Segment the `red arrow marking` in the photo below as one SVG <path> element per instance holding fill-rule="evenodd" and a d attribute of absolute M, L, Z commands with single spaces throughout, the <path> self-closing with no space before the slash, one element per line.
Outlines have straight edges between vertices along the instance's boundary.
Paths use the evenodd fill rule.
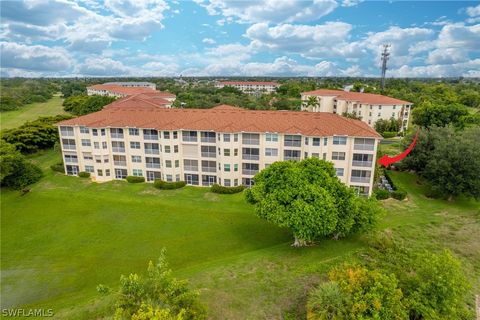
<path fill-rule="evenodd" d="M 389 166 L 391 164 L 399 161 L 406 157 L 413 148 L 416 142 L 420 132 L 420 130 L 418 130 L 415 137 L 410 145 L 405 151 L 398 155 L 393 157 L 390 157 L 387 155 L 382 156 L 378 161 L 379 164 L 385 167 Z"/>

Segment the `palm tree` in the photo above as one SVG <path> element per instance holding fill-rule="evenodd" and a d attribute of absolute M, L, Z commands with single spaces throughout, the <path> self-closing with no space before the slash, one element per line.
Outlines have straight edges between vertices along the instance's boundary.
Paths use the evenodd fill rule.
<path fill-rule="evenodd" d="M 316 96 L 309 96 L 307 99 L 306 103 L 306 107 L 308 108 L 310 107 L 314 108 L 314 107 L 318 106 L 318 101 Z"/>

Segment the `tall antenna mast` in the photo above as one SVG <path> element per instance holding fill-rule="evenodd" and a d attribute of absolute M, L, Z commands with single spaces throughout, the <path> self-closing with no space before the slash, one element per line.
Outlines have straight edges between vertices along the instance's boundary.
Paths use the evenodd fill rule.
<path fill-rule="evenodd" d="M 390 54 L 389 49 L 392 46 L 389 44 L 384 44 L 383 46 L 383 50 L 381 56 L 382 63 L 381 80 L 381 91 L 383 91 L 385 86 L 385 79 L 387 67 L 387 62 L 389 59 Z"/>

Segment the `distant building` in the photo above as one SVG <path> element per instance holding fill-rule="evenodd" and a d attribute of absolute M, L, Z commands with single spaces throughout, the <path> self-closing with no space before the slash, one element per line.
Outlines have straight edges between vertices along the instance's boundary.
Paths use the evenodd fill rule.
<path fill-rule="evenodd" d="M 215 183 L 225 186 L 252 185 L 254 175 L 276 161 L 297 160 L 313 157 L 325 159 L 333 163 L 339 179 L 363 195 L 372 194 L 377 146 L 381 136 L 363 122 L 327 113 L 310 113 L 306 112 L 249 110 L 223 105 L 208 109 L 171 109 L 159 107 L 149 102 L 147 98 L 138 95 L 118 100 L 98 112 L 63 121 L 58 124 L 66 175 L 77 175 L 82 171 L 90 172 L 93 180 L 99 182 L 125 178 L 131 175 L 145 177 L 146 181 L 161 179 L 168 181 L 185 181 L 192 186 L 209 186 Z"/>
<path fill-rule="evenodd" d="M 216 83 L 215 87 L 220 88 L 227 86 L 233 87 L 238 89 L 245 93 L 253 94 L 254 93 L 270 93 L 275 92 L 280 85 L 279 83 L 273 82 L 248 81 L 247 81 L 223 81 Z"/>
<path fill-rule="evenodd" d="M 156 84 L 149 82 L 107 82 L 109 83 L 104 83 L 104 85 L 116 85 L 124 87 L 147 88 L 150 88 L 154 90 L 156 89 Z"/>
<path fill-rule="evenodd" d="M 301 95 L 302 103 L 301 110 L 313 112 L 326 112 L 339 114 L 348 113 L 353 113 L 362 118 L 362 120 L 372 127 L 374 127 L 376 121 L 380 119 L 388 120 L 392 118 L 401 121 L 401 130 L 407 130 L 409 123 L 409 117 L 412 105 L 411 102 L 401 100 L 377 94 L 352 92 L 338 90 L 320 89 L 315 91 L 303 92 Z M 314 104 L 312 101 L 312 97 L 314 97 Z"/>

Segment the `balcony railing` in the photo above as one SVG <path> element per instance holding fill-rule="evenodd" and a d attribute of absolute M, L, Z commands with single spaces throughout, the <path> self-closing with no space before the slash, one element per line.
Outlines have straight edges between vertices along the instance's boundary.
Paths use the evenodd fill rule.
<path fill-rule="evenodd" d="M 203 157 L 212 158 L 216 158 L 216 153 L 214 152 L 201 152 L 201 156 Z"/>
<path fill-rule="evenodd" d="M 259 160 L 259 155 L 247 154 L 242 154 L 242 159 L 245 160 Z"/>
<path fill-rule="evenodd" d="M 124 138 L 124 134 L 123 133 L 119 134 L 121 133 L 111 133 L 111 138 L 118 139 L 122 139 Z"/>
<path fill-rule="evenodd" d="M 71 159 L 73 158 L 66 158 L 65 161 L 65 163 L 78 163 L 78 159 L 76 158 Z"/>
<path fill-rule="evenodd" d="M 216 141 L 215 137 L 201 137 L 201 142 L 208 143 L 216 143 Z M 197 139 L 193 140 L 196 141 L 196 140 Z"/>
<path fill-rule="evenodd" d="M 153 168 L 158 169 L 160 168 L 160 164 L 158 163 L 146 163 L 146 167 L 149 168 Z"/>
<path fill-rule="evenodd" d="M 68 150 L 76 150 L 76 145 L 70 145 L 64 144 L 63 147 L 63 149 Z"/>
<path fill-rule="evenodd" d="M 184 170 L 187 171 L 193 171 L 197 172 L 198 170 L 198 166 L 184 166 Z"/>
<path fill-rule="evenodd" d="M 148 148 L 150 149 L 145 149 L 145 154 L 153 154 L 158 155 L 159 153 L 159 149 L 152 149 Z"/>
<path fill-rule="evenodd" d="M 243 169 L 242 172 L 242 174 L 247 175 L 254 175 L 259 172 L 259 170 L 245 169 Z"/>
<path fill-rule="evenodd" d="M 372 167 L 373 162 L 371 161 L 359 161 L 353 160 L 352 163 L 353 166 L 364 167 Z"/>
<path fill-rule="evenodd" d="M 352 182 L 369 183 L 370 181 L 370 177 L 360 177 L 352 176 L 350 181 Z"/>
<path fill-rule="evenodd" d="M 114 165 L 122 166 L 126 166 L 126 161 L 114 161 Z"/>
<path fill-rule="evenodd" d="M 374 144 L 354 144 L 354 150 L 369 150 L 373 151 L 374 149 Z"/>
<path fill-rule="evenodd" d="M 243 139 L 243 144 L 248 145 L 259 145 L 259 139 Z"/>
<path fill-rule="evenodd" d="M 197 136 L 183 136 L 182 139 L 183 142 L 197 142 Z"/>
<path fill-rule="evenodd" d="M 301 141 L 285 141 L 284 144 L 284 146 L 295 147 L 301 147 Z"/>
<path fill-rule="evenodd" d="M 216 167 L 202 167 L 202 171 L 205 172 L 216 172 Z"/>
<path fill-rule="evenodd" d="M 300 160 L 300 156 L 297 157 L 293 156 L 284 156 L 284 160 L 286 161 L 291 160 L 299 161 Z"/>
<path fill-rule="evenodd" d="M 144 140 L 158 140 L 158 135 L 156 135 L 144 134 Z"/>
<path fill-rule="evenodd" d="M 125 152 L 125 148 L 123 147 L 112 147 L 112 151 L 115 152 L 119 153 L 123 153 Z"/>

